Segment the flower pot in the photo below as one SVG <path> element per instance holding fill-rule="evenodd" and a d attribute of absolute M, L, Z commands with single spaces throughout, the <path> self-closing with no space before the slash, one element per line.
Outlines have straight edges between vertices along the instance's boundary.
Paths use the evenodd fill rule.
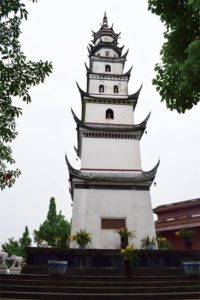
<path fill-rule="evenodd" d="M 68 263 L 67 261 L 55 260 L 48 260 L 48 273 L 52 275 L 64 275 L 66 271 Z"/>
<path fill-rule="evenodd" d="M 190 275 L 200 275 L 200 261 L 190 261 L 186 262 L 183 262 L 183 266 L 184 268 L 185 274 Z"/>
<path fill-rule="evenodd" d="M 132 271 L 131 260 L 124 260 L 124 266 L 125 276 L 131 276 L 132 275 Z"/>
<path fill-rule="evenodd" d="M 149 244 L 147 247 L 148 250 L 155 250 L 156 248 L 157 247 L 153 244 Z"/>
<path fill-rule="evenodd" d="M 79 244 L 79 249 L 86 249 L 86 244 Z"/>

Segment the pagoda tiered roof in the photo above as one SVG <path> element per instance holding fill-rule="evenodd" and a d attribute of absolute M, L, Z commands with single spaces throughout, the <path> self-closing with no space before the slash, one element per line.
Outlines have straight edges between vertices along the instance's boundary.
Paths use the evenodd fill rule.
<path fill-rule="evenodd" d="M 121 57 L 122 51 L 124 47 L 125 46 L 119 47 L 114 43 L 112 42 L 110 43 L 104 42 L 100 40 L 100 42 L 96 45 L 94 46 L 90 44 L 89 43 L 90 49 L 88 49 L 89 51 L 89 56 L 95 55 L 96 52 L 102 48 L 109 48 L 114 50 L 119 56 L 120 57 Z"/>
<path fill-rule="evenodd" d="M 97 60 L 102 61 L 100 60 L 107 61 L 111 61 L 115 60 L 115 62 L 121 62 L 125 63 L 127 55 L 128 55 L 129 49 L 127 49 L 127 50 L 124 54 L 119 56 L 120 57 L 105 56 L 101 56 L 94 54 L 96 53 L 91 53 L 91 47 L 90 43 L 88 47 L 87 47 L 89 55 L 90 58 L 91 56 L 93 60 Z M 118 48 L 122 50 L 124 47 L 124 46 L 120 48 Z M 107 45 L 106 48 L 108 48 Z M 93 45 L 92 47 L 94 47 Z"/>
<path fill-rule="evenodd" d="M 78 89 L 80 93 L 82 101 L 84 98 L 91 99 L 101 101 L 106 99 L 106 100 L 110 102 L 113 101 L 119 101 L 119 100 L 123 102 L 127 101 L 127 100 L 132 102 L 133 104 L 133 108 L 134 110 L 136 105 L 142 88 L 142 84 L 140 87 L 135 93 L 131 94 L 126 96 L 120 97 L 120 94 L 117 99 L 115 95 L 115 97 L 107 97 L 105 96 L 104 98 L 96 96 L 92 96 L 92 95 L 86 92 L 81 89 L 77 82 L 76 82 Z"/>
<path fill-rule="evenodd" d="M 91 71 L 89 67 L 88 67 L 86 63 L 85 66 L 87 71 L 87 75 L 91 74 L 103 76 L 110 77 L 117 77 L 119 78 L 124 77 L 128 77 L 128 81 L 130 79 L 131 73 L 133 67 L 132 67 L 126 72 L 122 74 L 108 73 L 96 73 L 95 71 L 95 73 Z"/>
<path fill-rule="evenodd" d="M 96 124 L 86 123 L 78 118 L 72 109 L 71 108 L 72 114 L 77 125 L 77 143 L 78 147 L 76 150 L 77 155 L 80 157 L 81 155 L 81 136 L 80 131 L 86 130 L 86 131 L 95 133 L 110 134 L 115 134 L 113 135 L 120 134 L 134 134 L 134 138 L 140 140 L 143 135 L 146 128 L 147 123 L 151 113 L 148 114 L 144 121 L 138 124 L 132 125 L 128 125 L 108 124 L 102 124 L 94 123 Z"/>
<path fill-rule="evenodd" d="M 117 42 L 117 40 L 121 33 L 118 33 L 118 34 L 114 32 L 113 27 L 113 23 L 111 27 L 108 27 L 108 22 L 106 13 L 105 13 L 103 18 L 103 22 L 100 29 L 96 32 L 92 31 L 94 39 L 93 42 L 95 43 L 98 38 L 100 38 L 101 35 L 108 35 L 113 37 L 116 42 Z"/>
<path fill-rule="evenodd" d="M 77 125 L 78 131 L 80 127 L 88 130 L 95 131 L 116 132 L 131 133 L 135 131 L 140 131 L 143 133 L 146 128 L 147 123 L 151 113 L 148 114 L 148 115 L 143 122 L 140 123 L 135 125 L 124 125 L 106 124 L 101 124 L 95 123 L 95 125 L 86 123 L 78 118 L 72 109 L 71 109 L 74 119 Z"/>
<path fill-rule="evenodd" d="M 103 35 L 105 35 L 112 36 L 114 39 L 116 43 L 117 41 L 117 40 L 119 37 L 121 33 L 122 32 L 116 33 L 115 33 L 113 29 L 113 24 L 111 27 L 105 26 L 101 26 L 101 28 L 96 32 L 92 31 L 94 40 L 93 41 L 94 44 L 97 40 L 99 38 Z"/>
<path fill-rule="evenodd" d="M 70 177 L 70 181 L 74 178 L 80 179 L 85 181 L 88 182 L 100 182 L 113 183 L 117 182 L 131 184 L 131 185 L 138 184 L 144 186 L 144 185 L 149 187 L 152 183 L 156 175 L 157 170 L 160 163 L 160 159 L 157 163 L 154 167 L 154 168 L 149 171 L 132 172 L 132 173 L 107 172 L 105 173 L 101 172 L 95 173 L 97 172 L 87 172 L 73 168 L 69 161 L 67 157 L 67 155 L 65 155 L 66 163 L 68 167 Z"/>
<path fill-rule="evenodd" d="M 96 33 L 94 31 L 93 34 L 93 42 L 92 40 L 93 45 L 91 44 L 89 44 L 90 49 L 89 47 L 88 49 L 89 53 L 89 56 L 95 55 L 96 52 L 102 48 L 110 48 L 114 50 L 118 55 L 120 57 L 121 57 L 122 51 L 124 47 L 125 46 L 120 47 L 116 46 L 118 45 L 118 40 L 120 33 L 116 34 L 113 29 L 113 26 L 109 27 L 108 28 L 108 23 L 106 14 L 105 14 L 103 19 L 103 23 L 101 27 Z M 114 40 L 107 42 L 101 38 L 105 36 L 109 36 Z"/>
<path fill-rule="evenodd" d="M 115 80 L 117 82 L 121 80 L 125 81 L 125 86 L 130 78 L 132 67 L 123 74 L 114 74 L 110 72 L 106 72 L 106 68 L 94 68 L 94 64 L 99 65 L 105 65 L 108 63 L 112 64 L 117 63 L 120 67 L 118 71 L 123 72 L 128 50 L 122 55 L 123 46 L 119 48 L 118 43 L 119 34 L 114 33 L 113 27 L 108 27 L 107 17 L 105 13 L 101 27 L 98 32 L 93 32 L 93 41 L 88 48 L 90 60 L 90 67 L 85 64 L 87 72 L 87 92 L 81 89 L 77 82 L 77 86 L 81 96 L 82 106 L 81 110 L 82 114 L 81 119 L 77 117 L 73 110 L 71 110 L 77 126 L 77 132 L 78 146 L 74 148 L 77 154 L 81 159 L 82 149 L 82 143 L 87 138 L 98 139 L 105 138 L 117 139 L 116 145 L 120 144 L 119 139 L 129 139 L 140 140 L 145 130 L 150 114 L 150 112 L 144 121 L 138 124 L 116 124 L 112 123 L 112 119 L 105 123 L 104 118 L 100 119 L 102 123 L 93 122 L 85 122 L 85 110 L 87 107 L 87 103 L 93 103 L 104 104 L 106 108 L 110 105 L 123 105 L 128 106 L 129 111 L 133 108 L 134 111 L 143 85 L 134 93 L 129 95 L 117 93 L 107 95 L 103 93 L 96 94 L 92 94 L 88 93 L 89 87 L 89 80 L 95 79 L 98 85 L 98 80 Z M 142 190 L 149 189 L 155 177 L 160 161 L 155 166 L 151 171 L 144 171 L 140 169 L 109 169 L 89 169 L 90 165 L 87 161 L 86 169 L 77 169 L 73 168 L 66 155 L 66 162 L 68 167 L 71 185 L 71 192 L 73 196 L 73 188 L 88 188 L 92 187 L 103 188 L 115 188 L 138 189 Z M 108 51 L 98 51 L 103 48 L 112 48 L 116 53 Z M 96 73 L 95 71 L 101 70 L 107 73 Z M 119 158 L 121 153 L 120 151 Z"/>

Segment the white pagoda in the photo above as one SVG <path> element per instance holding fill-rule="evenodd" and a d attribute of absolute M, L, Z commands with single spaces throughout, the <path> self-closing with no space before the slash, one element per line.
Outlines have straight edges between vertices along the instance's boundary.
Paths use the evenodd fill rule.
<path fill-rule="evenodd" d="M 82 112 L 80 120 L 72 110 L 72 114 L 77 125 L 77 132 L 78 146 L 76 150 L 77 154 L 81 160 L 81 170 L 73 169 L 66 156 L 69 172 L 70 190 L 73 202 L 72 223 L 72 234 L 76 231 L 83 229 L 92 234 L 92 248 L 103 249 L 113 249 L 120 248 L 120 239 L 116 233 L 117 229 L 125 227 L 135 232 L 136 237 L 133 241 L 136 248 L 140 248 L 140 240 L 148 235 L 151 237 L 155 236 L 155 231 L 150 194 L 150 187 L 155 177 L 159 163 L 151 170 L 146 172 L 141 169 L 140 142 L 150 115 L 140 124 L 134 124 L 134 113 L 141 88 L 135 93 L 128 95 L 128 85 L 131 69 L 124 74 L 124 67 L 128 51 L 122 55 L 123 47 L 118 46 L 119 35 L 114 32 L 113 27 L 108 27 L 108 21 L 105 13 L 100 30 L 93 33 L 93 44 L 89 44 L 89 68 L 86 64 L 87 74 L 87 88 L 86 93 L 78 86 L 80 92 L 82 105 Z"/>

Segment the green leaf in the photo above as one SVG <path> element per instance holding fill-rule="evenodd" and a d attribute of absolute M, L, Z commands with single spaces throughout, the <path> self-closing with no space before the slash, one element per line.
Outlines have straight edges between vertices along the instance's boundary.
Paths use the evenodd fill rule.
<path fill-rule="evenodd" d="M 13 106 L 13 96 L 18 97 L 27 103 L 32 102 L 29 93 L 30 88 L 43 82 L 52 71 L 52 64 L 45 61 L 33 62 L 28 60 L 21 49 L 20 40 L 19 40 L 21 32 L 20 28 L 22 19 L 27 19 L 28 13 L 23 2 L 20 0 L 2 0 L 0 6 L 0 34 L 1 32 L 0 47 L 1 54 L 0 61 L 1 78 L 0 93 L 0 142 L 3 143 L 2 149 L 6 150 L 6 143 L 11 142 L 17 137 L 16 126 L 16 119 L 22 114 L 22 110 Z M 9 164 L 14 163 L 14 159 L 12 159 L 12 151 L 0 151 L 0 188 L 12 187 L 20 173 L 18 169 L 11 171 L 9 169 Z M 10 173 L 13 175 L 8 179 Z M 8 59 L 8 63 L 4 61 Z M 33 0 L 32 2 L 37 2 Z"/>
<path fill-rule="evenodd" d="M 148 3 L 149 4 L 148 9 L 160 17 L 161 21 L 166 26 L 166 30 L 164 34 L 165 40 L 160 53 L 162 62 L 155 65 L 156 76 L 152 81 L 161 97 L 161 101 L 165 102 L 167 106 L 170 110 L 175 110 L 179 113 L 183 113 L 187 110 L 189 110 L 200 101 L 200 86 L 199 82 L 200 74 L 200 54 L 199 31 L 199 14 L 197 10 L 200 8 L 200 1 L 198 0 L 167 1 L 163 0 L 149 0 Z"/>

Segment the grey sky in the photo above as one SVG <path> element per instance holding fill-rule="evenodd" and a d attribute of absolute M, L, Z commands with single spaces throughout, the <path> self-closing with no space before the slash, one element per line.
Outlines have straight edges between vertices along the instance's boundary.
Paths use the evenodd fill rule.
<path fill-rule="evenodd" d="M 107 13 L 109 25 L 114 24 L 114 30 L 121 33 L 120 45 L 125 45 L 124 51 L 129 48 L 125 72 L 133 65 L 132 75 L 129 84 L 129 93 L 135 92 L 143 82 L 143 87 L 135 113 L 136 123 L 142 122 L 149 112 L 152 112 L 147 128 L 147 135 L 143 136 L 141 143 L 141 152 L 143 171 L 153 168 L 160 156 L 161 162 L 156 178 L 157 186 L 151 187 L 152 206 L 191 199 L 199 196 L 200 160 L 199 121 L 200 105 L 183 115 L 167 110 L 164 103 L 160 103 L 160 98 L 151 83 L 154 73 L 154 64 L 159 61 L 159 53 L 163 40 L 163 27 L 158 17 L 147 11 L 147 0 L 109 0 L 99 1 L 95 0 L 73 1 L 59 0 L 55 1 L 41 0 L 34 4 L 28 3 L 29 16 L 28 21 L 23 23 L 21 39 L 24 51 L 28 58 L 34 60 L 48 60 L 53 62 L 54 69 L 52 74 L 44 83 L 31 90 L 32 100 L 31 105 L 23 105 L 23 116 L 17 121 L 19 134 L 13 145 L 13 153 L 16 160 L 16 166 L 21 169 L 22 174 L 13 188 L 1 192 L 0 244 L 13 236 L 18 239 L 27 224 L 31 232 L 41 224 L 46 216 L 50 197 L 55 196 L 57 205 L 57 209 L 62 211 L 69 220 L 71 216 L 71 201 L 68 189 L 68 174 L 64 158 L 65 152 L 67 152 L 71 162 L 76 167 L 80 166 L 73 148 L 76 143 L 76 135 L 75 124 L 70 110 L 72 106 L 76 114 L 80 117 L 81 100 L 75 83 L 76 79 L 84 90 L 86 86 L 86 73 L 84 62 L 88 62 L 87 44 L 91 41 L 91 30 L 98 31 L 105 9 Z"/>

